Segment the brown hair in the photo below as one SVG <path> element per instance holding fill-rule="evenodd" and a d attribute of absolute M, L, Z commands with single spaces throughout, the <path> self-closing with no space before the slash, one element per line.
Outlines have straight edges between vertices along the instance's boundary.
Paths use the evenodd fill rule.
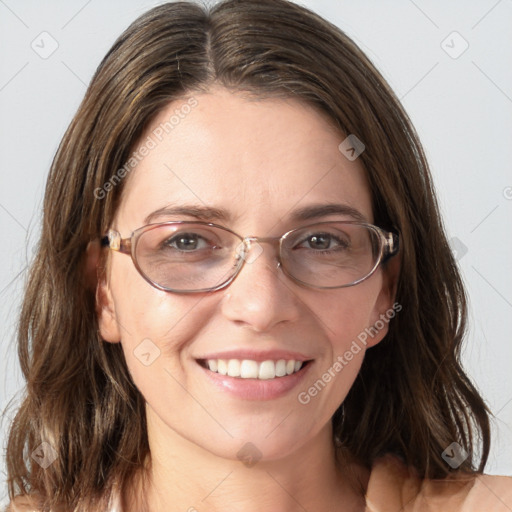
<path fill-rule="evenodd" d="M 20 364 L 27 382 L 25 398 L 11 426 L 7 452 L 9 495 L 38 494 L 45 510 L 60 503 L 74 510 L 100 509 L 115 479 L 124 484 L 143 466 L 149 454 L 143 397 L 132 382 L 120 344 L 104 343 L 98 333 L 94 292 L 84 279 L 85 249 L 110 227 L 123 189 L 123 179 L 99 198 L 97 193 L 130 158 L 130 152 L 156 114 L 170 102 L 195 92 L 206 92 L 213 83 L 260 98 L 271 97 L 296 98 L 326 113 L 343 134 L 355 134 L 367 147 L 360 157 L 366 169 L 372 193 L 375 223 L 385 229 L 397 228 L 401 235 L 402 262 L 395 300 L 403 307 L 390 324 L 389 332 L 382 342 L 367 352 L 357 380 L 333 418 L 334 434 L 359 462 L 369 467 L 376 458 L 387 453 L 398 454 L 423 477 L 445 477 L 450 469 L 440 455 L 455 440 L 470 454 L 460 469 L 483 472 L 490 445 L 488 409 L 460 365 L 460 351 L 466 324 L 466 301 L 463 285 L 444 232 L 425 156 L 411 122 L 386 82 L 361 50 L 338 28 L 303 7 L 284 0 L 226 0 L 209 9 L 186 1 L 157 6 L 139 18 L 121 35 L 98 67 L 84 98 L 57 151 L 49 176 L 45 195 L 42 234 L 25 293 L 18 334 Z M 58 458 L 45 470 L 28 456 L 44 441 L 53 447 Z M 474 452 L 476 438 L 480 437 L 481 453 Z"/>

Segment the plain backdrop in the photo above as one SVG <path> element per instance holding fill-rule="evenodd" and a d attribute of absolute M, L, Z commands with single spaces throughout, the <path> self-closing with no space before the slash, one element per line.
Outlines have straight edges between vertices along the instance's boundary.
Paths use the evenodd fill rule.
<path fill-rule="evenodd" d="M 355 40 L 385 76 L 402 101 L 423 142 L 432 170 L 446 227 L 470 295 L 470 330 L 463 356 L 466 369 L 496 416 L 493 425 L 494 438 L 487 473 L 512 475 L 512 271 L 512 139 L 512 0 L 393 0 L 305 0 L 300 2 L 334 23 Z M 2 411 L 12 398 L 18 404 L 24 388 L 17 362 L 14 332 L 27 269 L 40 228 L 42 199 L 47 173 L 60 139 L 75 112 L 97 65 L 120 33 L 139 15 L 161 2 L 125 0 L 74 0 L 68 1 L 0 0 L 0 323 L 1 327 L 0 404 Z M 8 424 L 15 410 L 13 406 L 2 420 L 0 438 L 4 449 Z M 3 459 L 0 466 L 4 480 L 5 472 Z M 2 484 L 0 502 L 6 490 Z"/>

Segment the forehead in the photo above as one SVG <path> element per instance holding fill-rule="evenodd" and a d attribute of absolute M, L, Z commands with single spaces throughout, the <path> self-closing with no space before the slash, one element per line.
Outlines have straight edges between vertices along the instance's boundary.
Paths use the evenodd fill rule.
<path fill-rule="evenodd" d="M 139 161 L 128 177 L 116 221 L 119 229 L 134 230 L 154 211 L 168 206 L 193 205 L 226 210 L 233 227 L 241 226 L 263 230 L 278 224 L 285 226 L 295 211 L 313 204 L 339 203 L 357 209 L 368 221 L 372 221 L 371 199 L 364 169 L 359 159 L 350 162 L 337 148 L 346 136 L 334 127 L 326 115 L 308 105 L 293 99 L 275 99 L 251 100 L 222 89 L 216 89 L 207 94 L 200 94 L 174 101 L 157 115 L 134 150 L 139 152 Z"/>

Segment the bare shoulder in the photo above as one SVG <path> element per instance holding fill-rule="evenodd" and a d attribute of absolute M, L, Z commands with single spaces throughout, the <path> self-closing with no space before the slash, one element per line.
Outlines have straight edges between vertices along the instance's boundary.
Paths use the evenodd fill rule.
<path fill-rule="evenodd" d="M 443 479 L 420 479 L 414 470 L 408 467 L 396 457 L 386 456 L 379 460 L 374 466 L 371 473 L 367 493 L 367 500 L 370 510 L 377 512 L 394 508 L 405 511 L 418 510 L 461 512 L 512 512 L 512 477 L 473 473 L 454 472 L 451 476 Z"/>
<path fill-rule="evenodd" d="M 418 487 L 414 503 L 420 510 L 427 509 L 433 512 L 443 512 L 447 510 L 451 512 L 510 512 L 512 508 L 512 477 L 488 475 L 486 474 L 458 472 L 444 479 L 434 480 L 423 480 Z"/>
<path fill-rule="evenodd" d="M 454 504 L 450 510 L 462 510 L 470 512 L 479 512 L 483 510 L 487 512 L 509 512 L 512 508 L 512 477 L 508 476 L 499 476 L 475 473 L 470 475 L 464 474 L 457 477 L 447 479 L 443 481 L 431 481 L 430 486 L 426 486 L 425 496 L 432 498 L 446 498 L 446 503 Z"/>
<path fill-rule="evenodd" d="M 484 496 L 496 498 L 497 501 L 504 505 L 509 509 L 512 509 L 512 476 L 499 476 L 484 474 L 476 476 L 475 488 Z"/>
<path fill-rule="evenodd" d="M 37 496 L 27 495 L 20 495 L 15 498 L 7 507 L 6 512 L 38 512 L 41 510 L 40 505 L 40 500 Z"/>

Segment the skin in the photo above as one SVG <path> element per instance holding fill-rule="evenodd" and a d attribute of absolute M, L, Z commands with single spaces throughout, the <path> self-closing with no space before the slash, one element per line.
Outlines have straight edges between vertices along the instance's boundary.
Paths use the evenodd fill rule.
<path fill-rule="evenodd" d="M 366 486 L 368 475 L 360 468 L 336 464 L 330 419 L 347 394 L 359 370 L 366 349 L 383 340 L 388 325 L 364 346 L 324 389 L 305 406 L 296 399 L 299 392 L 307 390 L 347 350 L 360 333 L 393 306 L 392 277 L 381 268 L 360 285 L 342 289 L 324 290 L 302 287 L 284 275 L 277 267 L 273 246 L 262 243 L 263 251 L 228 287 L 215 292 L 185 295 L 164 292 L 153 287 L 139 275 L 129 256 L 111 251 L 106 279 L 98 284 L 99 322 L 104 341 L 121 344 L 134 382 L 145 398 L 151 461 L 146 499 L 151 511 L 223 511 L 298 510 L 299 505 L 307 510 L 364 510 L 363 502 L 347 477 L 353 471 Z M 228 209 L 231 220 L 210 219 L 244 236 L 278 236 L 299 225 L 291 221 L 293 210 L 314 204 L 337 203 L 355 207 L 369 222 L 373 221 L 371 199 L 364 168 L 358 159 L 350 161 L 337 149 L 344 137 L 323 113 L 295 100 L 252 100 L 215 87 L 207 94 L 194 95 L 199 104 L 130 173 L 113 226 L 124 238 L 143 225 L 147 215 L 170 204 L 195 204 Z M 195 361 L 197 355 L 241 348 L 260 350 L 281 349 L 299 351 L 314 360 L 305 380 L 295 389 L 276 400 L 244 401 L 210 385 Z M 150 366 L 142 365 L 133 352 L 143 339 L 149 339 L 162 351 Z M 258 448 L 262 458 L 252 467 L 243 466 L 236 454 L 248 441 Z M 157 116 L 144 138 L 187 100 L 173 102 Z M 352 220 L 347 215 L 331 214 L 317 220 Z M 139 505 L 125 496 L 125 510 L 137 510 Z M 152 222 L 195 218 L 163 216 Z"/>

